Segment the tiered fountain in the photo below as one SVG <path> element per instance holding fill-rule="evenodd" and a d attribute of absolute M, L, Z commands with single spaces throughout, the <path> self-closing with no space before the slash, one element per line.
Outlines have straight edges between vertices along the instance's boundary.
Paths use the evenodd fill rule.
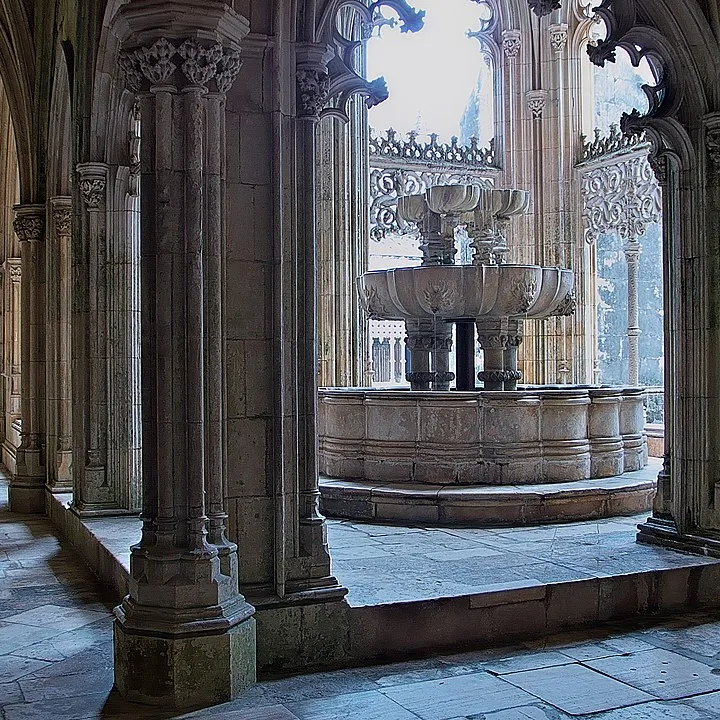
<path fill-rule="evenodd" d="M 464 524 L 516 524 L 580 519 L 641 512 L 650 506 L 655 487 L 649 473 L 636 473 L 647 463 L 642 388 L 599 386 L 519 386 L 518 353 L 524 321 L 574 313 L 573 271 L 558 268 L 505 263 L 510 217 L 527 210 L 529 193 L 519 190 L 488 190 L 462 185 L 433 187 L 424 194 L 400 198 L 397 211 L 406 222 L 417 224 L 421 238 L 422 266 L 366 273 L 359 279 L 360 300 L 371 319 L 404 320 L 411 363 L 407 376 L 412 390 L 320 389 L 319 419 L 322 508 L 327 514 L 344 517 Z M 455 265 L 455 230 L 464 224 L 475 252 L 472 265 Z M 475 329 L 483 357 L 483 369 L 477 375 L 484 388 L 475 389 Z M 456 373 L 449 371 L 453 323 L 456 328 Z"/>

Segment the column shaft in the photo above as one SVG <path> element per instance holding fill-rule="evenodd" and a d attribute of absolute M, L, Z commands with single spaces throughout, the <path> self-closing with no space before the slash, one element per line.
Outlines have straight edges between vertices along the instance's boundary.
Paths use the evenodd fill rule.
<path fill-rule="evenodd" d="M 9 490 L 9 505 L 13 512 L 45 512 L 44 488 L 46 476 L 44 444 L 45 404 L 45 249 L 43 244 L 45 237 L 45 205 L 21 205 L 16 207 L 15 231 L 20 241 L 22 274 L 21 289 L 21 412 L 22 422 L 21 443 L 16 455 L 16 473 L 11 482 Z"/>

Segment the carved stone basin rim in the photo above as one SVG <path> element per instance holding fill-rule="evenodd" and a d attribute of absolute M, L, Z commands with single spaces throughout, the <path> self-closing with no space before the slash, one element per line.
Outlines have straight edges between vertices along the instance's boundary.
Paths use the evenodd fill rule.
<path fill-rule="evenodd" d="M 574 278 L 572 271 L 555 267 L 543 267 L 535 265 L 503 264 L 499 265 L 466 265 L 424 266 L 367 272 L 357 279 L 360 298 L 365 310 L 375 320 L 401 320 L 434 319 L 449 320 L 510 317 L 534 319 L 569 314 L 573 311 L 572 293 Z"/>

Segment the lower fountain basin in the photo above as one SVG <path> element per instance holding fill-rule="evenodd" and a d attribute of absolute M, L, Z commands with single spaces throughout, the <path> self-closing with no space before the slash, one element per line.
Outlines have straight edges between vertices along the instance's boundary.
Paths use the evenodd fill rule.
<path fill-rule="evenodd" d="M 514 391 L 434 392 L 364 389 L 321 389 L 319 393 L 319 450 L 321 510 L 332 517 L 448 525 L 514 525 L 581 520 L 640 513 L 651 508 L 658 468 L 644 469 L 648 461 L 644 428 L 643 389 L 632 387 L 551 386 Z"/>
<path fill-rule="evenodd" d="M 508 485 L 567 482 L 615 476 L 642 468 L 647 461 L 643 403 L 645 393 L 641 388 L 564 386 L 550 389 L 537 388 L 498 392 L 411 392 L 407 390 L 345 389 L 321 389 L 319 395 L 320 472 L 330 477 L 413 483 L 471 485 Z"/>

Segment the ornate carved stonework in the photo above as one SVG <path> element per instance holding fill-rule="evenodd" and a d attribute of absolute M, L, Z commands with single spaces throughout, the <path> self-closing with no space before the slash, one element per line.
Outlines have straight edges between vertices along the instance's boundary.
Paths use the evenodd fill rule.
<path fill-rule="evenodd" d="M 82 199 L 88 209 L 99 209 L 104 202 L 105 195 L 106 181 L 104 178 L 87 178 L 80 181 L 79 187 Z"/>
<path fill-rule="evenodd" d="M 431 311 L 435 314 L 442 311 L 448 310 L 453 307 L 455 300 L 455 290 L 442 283 L 428 285 L 423 292 L 423 296 Z"/>
<path fill-rule="evenodd" d="M 574 291 L 570 291 L 558 305 L 552 314 L 558 316 L 570 316 L 575 313 L 577 305 Z"/>
<path fill-rule="evenodd" d="M 531 90 L 533 91 L 528 91 L 526 96 L 528 107 L 534 119 L 541 119 L 543 115 L 543 111 L 546 104 L 548 94 L 546 90 Z"/>
<path fill-rule="evenodd" d="M 328 99 L 330 86 L 328 72 L 320 69 L 304 68 L 298 68 L 296 77 L 297 83 L 297 91 L 298 113 L 299 117 L 318 117 Z"/>
<path fill-rule="evenodd" d="M 370 318 L 371 319 L 379 318 L 384 316 L 386 312 L 386 308 L 378 296 L 376 288 L 372 287 L 365 287 L 364 292 L 361 298 L 363 304 L 363 308 Z"/>
<path fill-rule="evenodd" d="M 11 282 L 20 282 L 21 280 L 22 273 L 20 264 L 10 264 L 6 267 L 8 267 L 9 275 Z"/>
<path fill-rule="evenodd" d="M 561 5 L 560 0 L 528 0 L 528 3 L 531 9 L 537 16 L 541 17 L 549 14 L 556 10 L 561 9 Z"/>
<path fill-rule="evenodd" d="M 385 136 L 379 136 L 371 128 L 369 147 L 371 162 L 373 158 L 394 158 L 400 160 L 461 165 L 466 165 L 472 167 L 495 167 L 494 140 L 490 141 L 488 147 L 483 148 L 479 146 L 477 138 L 471 137 L 467 145 L 459 145 L 457 136 L 452 138 L 450 144 L 438 143 L 438 135 L 434 133 L 429 134 L 429 142 L 422 144 L 417 141 L 418 133 L 414 131 L 409 132 L 407 141 L 398 136 L 396 131 L 391 128 L 385 132 Z"/>
<path fill-rule="evenodd" d="M 549 27 L 550 42 L 553 49 L 556 53 L 560 53 L 566 48 L 568 37 L 568 28 L 567 24 L 556 24 Z"/>
<path fill-rule="evenodd" d="M 465 146 L 459 145 L 455 137 L 450 144 L 437 143 L 437 135 L 431 134 L 429 143 L 422 144 L 417 141 L 417 133 L 409 133 L 407 141 L 399 138 L 394 130 L 389 129 L 382 138 L 371 131 L 369 152 L 371 169 L 370 176 L 370 235 L 373 240 L 380 241 L 389 233 L 398 233 L 416 230 L 397 216 L 397 199 L 402 196 L 422 193 L 430 187 L 438 185 L 473 184 L 485 188 L 493 187 L 492 175 L 500 171 L 494 165 L 494 146 L 491 141 L 489 148 L 480 148 L 474 138 Z"/>
<path fill-rule="evenodd" d="M 667 184 L 668 158 L 664 155 L 651 154 L 648 158 L 648 161 L 655 175 L 656 179 L 660 186 L 664 186 Z"/>
<path fill-rule="evenodd" d="M 129 86 L 136 91 L 147 90 L 153 87 L 172 87 L 189 85 L 225 93 L 229 90 L 242 65 L 238 48 L 224 47 L 218 43 L 203 44 L 194 39 L 190 39 L 180 42 L 177 46 L 165 38 L 160 38 L 148 47 L 143 47 L 121 52 L 119 63 Z M 210 84 L 214 79 L 214 89 Z"/>
<path fill-rule="evenodd" d="M 716 128 L 712 129 L 708 129 L 706 135 L 706 141 L 710 163 L 716 174 L 720 175 L 720 128 Z"/>
<path fill-rule="evenodd" d="M 647 139 L 645 133 L 635 134 L 626 134 L 622 132 L 617 124 L 609 124 L 609 135 L 603 136 L 599 128 L 595 128 L 593 141 L 588 141 L 585 135 L 580 135 L 582 147 L 580 162 L 591 160 L 615 153 L 621 152 L 634 151 L 647 144 Z"/>
<path fill-rule="evenodd" d="M 537 281 L 532 275 L 526 274 L 511 288 L 511 295 L 518 303 L 516 313 L 522 313 L 527 312 L 536 299 L 537 291 Z"/>
<path fill-rule="evenodd" d="M 504 53 L 507 58 L 514 58 L 518 56 L 521 48 L 521 31 L 512 29 L 503 31 L 502 36 L 502 46 Z"/>
<path fill-rule="evenodd" d="M 63 206 L 53 208 L 53 216 L 56 233 L 59 235 L 69 235 L 71 232 L 71 221 L 72 213 L 70 207 L 61 207 Z"/>
<path fill-rule="evenodd" d="M 43 215 L 39 214 L 23 214 L 17 216 L 13 223 L 14 230 L 17 236 L 20 241 L 41 241 L 43 237 L 45 221 Z"/>
<path fill-rule="evenodd" d="M 583 208 L 583 219 L 585 226 L 585 237 L 588 242 L 594 242 L 602 233 L 615 232 L 625 241 L 642 236 L 651 222 L 660 222 L 662 209 L 659 187 L 646 153 L 640 152 L 632 157 L 621 158 L 614 163 L 590 168 L 584 172 L 582 182 Z"/>

